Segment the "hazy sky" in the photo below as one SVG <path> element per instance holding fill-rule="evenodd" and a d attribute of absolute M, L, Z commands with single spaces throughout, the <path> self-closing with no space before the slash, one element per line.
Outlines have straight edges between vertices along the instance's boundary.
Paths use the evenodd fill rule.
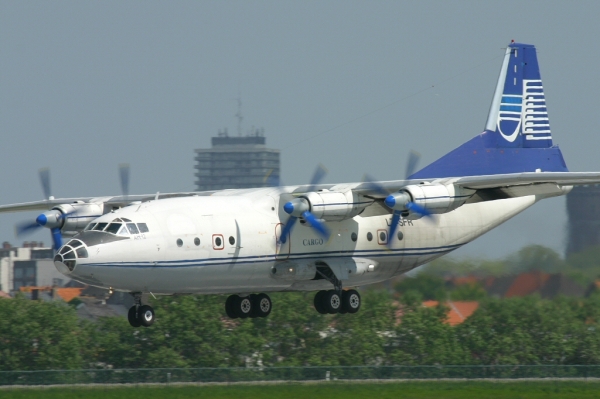
<path fill-rule="evenodd" d="M 571 171 L 600 171 L 598 122 L 600 7 L 600 1 L 561 2 L 557 1 L 181 1 L 1 1 L 0 6 L 0 135 L 2 139 L 0 203 L 5 204 L 43 199 L 37 169 L 48 166 L 52 173 L 52 194 L 57 197 L 119 194 L 118 163 L 131 163 L 131 194 L 194 190 L 193 148 L 207 148 L 218 129 L 228 127 L 230 133 L 236 132 L 237 95 L 241 93 L 244 132 L 253 126 L 264 128 L 269 147 L 282 149 L 282 180 L 288 184 L 306 183 L 319 162 L 329 167 L 326 183 L 360 181 L 365 173 L 387 180 L 404 178 L 407 153 L 413 148 L 421 153 L 423 167 L 483 130 L 505 47 L 512 40 L 536 44 L 555 144 L 559 144 Z M 459 255 L 500 257 L 534 242 L 564 252 L 566 220 L 565 198 L 546 200 L 455 253 Z M 0 241 L 17 242 L 12 228 L 17 221 L 34 219 L 37 213 L 0 214 Z M 29 237 L 50 243 L 48 231 Z"/>

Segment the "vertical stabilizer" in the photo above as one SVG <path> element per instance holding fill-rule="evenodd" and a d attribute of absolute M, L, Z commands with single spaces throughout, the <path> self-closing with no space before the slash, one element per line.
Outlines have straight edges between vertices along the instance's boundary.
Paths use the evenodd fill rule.
<path fill-rule="evenodd" d="M 411 176 L 408 178 L 434 178 L 500 174 L 541 171 L 562 172 L 568 171 L 559 148 L 553 145 L 544 92 L 538 64 L 535 46 L 531 45 L 511 42 L 506 50 L 484 131 L 477 136 Z"/>
<path fill-rule="evenodd" d="M 544 92 L 538 64 L 536 50 L 533 45 L 522 44 L 513 42 L 507 47 L 498 82 L 491 106 L 485 130 L 496 133 L 494 137 L 495 145 L 501 147 L 537 147 L 545 148 L 553 146 Z"/>

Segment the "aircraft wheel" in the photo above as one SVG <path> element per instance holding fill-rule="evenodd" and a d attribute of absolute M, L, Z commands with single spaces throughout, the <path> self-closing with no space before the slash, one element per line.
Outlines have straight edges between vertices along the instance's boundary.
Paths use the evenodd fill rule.
<path fill-rule="evenodd" d="M 324 309 L 327 313 L 334 314 L 339 312 L 341 308 L 342 303 L 340 295 L 336 290 L 330 290 L 325 292 L 325 293 L 322 297 L 322 305 Z"/>
<path fill-rule="evenodd" d="M 316 293 L 314 299 L 314 306 L 318 313 L 322 314 L 326 314 L 328 313 L 325 309 L 323 304 L 324 302 L 323 298 L 324 294 L 328 291 L 325 291 L 321 290 Z"/>
<path fill-rule="evenodd" d="M 139 327 L 141 326 L 141 322 L 138 316 L 137 310 L 135 305 L 129 309 L 128 314 L 128 320 L 131 326 L 134 327 Z"/>
<path fill-rule="evenodd" d="M 225 304 L 225 308 L 227 316 L 232 319 L 235 319 L 239 317 L 235 311 L 235 306 L 236 300 L 240 298 L 239 297 L 238 295 L 230 295 L 226 300 Z"/>
<path fill-rule="evenodd" d="M 155 319 L 155 315 L 154 311 L 152 307 L 148 305 L 143 305 L 139 307 L 138 312 L 138 319 L 142 326 L 147 327 L 151 326 L 154 323 Z"/>
<path fill-rule="evenodd" d="M 253 317 L 267 317 L 270 313 L 272 309 L 272 304 L 271 300 L 269 296 L 263 293 L 251 296 L 252 298 Z"/>
<path fill-rule="evenodd" d="M 356 313 L 360 309 L 361 303 L 361 298 L 359 294 L 356 290 L 349 290 L 343 292 L 342 297 L 342 309 L 351 314 Z"/>
<path fill-rule="evenodd" d="M 244 319 L 244 318 L 248 318 L 252 313 L 252 302 L 249 296 L 245 297 L 238 297 L 235 302 L 235 306 L 234 308 L 236 313 L 238 317 Z"/>

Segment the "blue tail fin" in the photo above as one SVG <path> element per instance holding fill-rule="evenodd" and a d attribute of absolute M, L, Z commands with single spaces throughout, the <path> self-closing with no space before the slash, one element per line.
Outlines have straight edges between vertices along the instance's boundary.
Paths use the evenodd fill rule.
<path fill-rule="evenodd" d="M 507 47 L 498 82 L 490 109 L 484 132 L 409 177 L 410 179 L 452 177 L 542 171 L 568 171 L 558 145 L 553 147 L 549 121 L 535 46 L 513 42 Z"/>

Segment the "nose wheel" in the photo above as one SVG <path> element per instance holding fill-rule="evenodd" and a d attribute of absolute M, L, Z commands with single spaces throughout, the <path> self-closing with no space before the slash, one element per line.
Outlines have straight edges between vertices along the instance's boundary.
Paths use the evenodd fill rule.
<path fill-rule="evenodd" d="M 252 294 L 241 298 L 239 295 L 232 295 L 228 297 L 225 304 L 225 308 L 227 316 L 232 319 L 241 318 L 247 318 L 266 317 L 270 314 L 272 307 L 272 303 L 270 297 L 263 293 L 258 294 Z"/>
<path fill-rule="evenodd" d="M 154 323 L 155 319 L 155 313 L 152 307 L 148 305 L 142 305 L 141 300 L 141 293 L 133 293 L 135 305 L 130 308 L 128 312 L 128 321 L 132 327 L 141 327 L 139 326 L 150 327 Z"/>

